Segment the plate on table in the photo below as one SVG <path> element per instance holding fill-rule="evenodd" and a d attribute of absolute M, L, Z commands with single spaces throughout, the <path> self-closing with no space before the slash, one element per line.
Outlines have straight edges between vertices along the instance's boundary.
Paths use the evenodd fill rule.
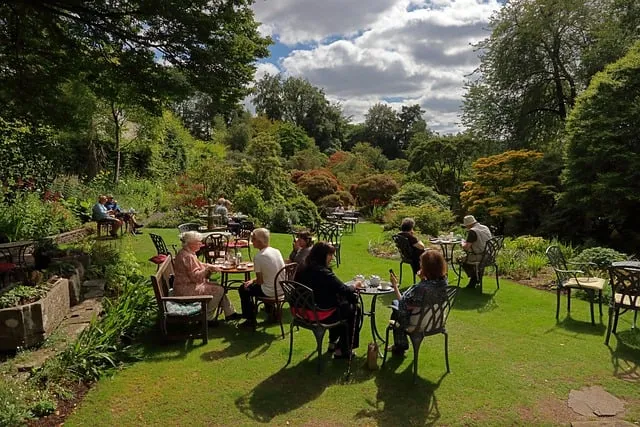
<path fill-rule="evenodd" d="M 221 269 L 226 270 L 231 270 L 235 268 L 234 266 L 224 265 L 223 266 L 222 264 Z"/>
<path fill-rule="evenodd" d="M 246 264 L 246 267 L 249 268 L 253 267 L 255 265 L 251 262 L 250 262 Z"/>

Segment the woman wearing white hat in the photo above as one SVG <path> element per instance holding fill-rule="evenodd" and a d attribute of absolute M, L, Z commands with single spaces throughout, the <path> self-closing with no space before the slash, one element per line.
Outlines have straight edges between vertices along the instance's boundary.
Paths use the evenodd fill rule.
<path fill-rule="evenodd" d="M 466 288 L 475 288 L 478 282 L 476 273 L 476 263 L 480 262 L 487 242 L 492 236 L 491 232 L 488 227 L 479 223 L 473 215 L 466 215 L 463 220 L 463 225 L 468 231 L 465 243 L 461 246 L 467 253 L 462 262 L 462 267 L 470 279 Z M 482 275 L 483 271 L 479 271 L 477 274 Z"/>
<path fill-rule="evenodd" d="M 202 239 L 202 235 L 196 231 L 191 231 L 182 234 L 182 250 L 179 251 L 174 262 L 174 272 L 175 276 L 173 288 L 175 296 L 211 295 L 214 297 L 207 307 L 209 321 L 214 320 L 216 311 L 220 303 L 224 312 L 226 320 L 237 320 L 241 318 L 234 308 L 221 286 L 213 282 L 208 281 L 208 277 L 213 271 L 221 271 L 217 266 L 199 261 L 195 253 L 203 246 Z"/>

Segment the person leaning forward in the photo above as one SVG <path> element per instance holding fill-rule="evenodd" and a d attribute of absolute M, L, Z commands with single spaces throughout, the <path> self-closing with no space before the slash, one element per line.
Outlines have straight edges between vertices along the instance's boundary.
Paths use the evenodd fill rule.
<path fill-rule="evenodd" d="M 466 215 L 463 220 L 463 225 L 468 231 L 465 242 L 461 245 L 466 254 L 460 261 L 463 268 L 470 280 L 466 288 L 475 288 L 478 283 L 478 279 L 484 272 L 480 270 L 476 272 L 476 265 L 481 261 L 487 241 L 493 237 L 488 227 L 479 223 L 473 215 Z"/>

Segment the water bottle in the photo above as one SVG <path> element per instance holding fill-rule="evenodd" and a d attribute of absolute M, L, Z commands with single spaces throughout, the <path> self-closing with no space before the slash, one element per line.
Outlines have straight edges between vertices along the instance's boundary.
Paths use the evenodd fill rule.
<path fill-rule="evenodd" d="M 238 253 L 236 259 L 237 257 L 237 262 L 236 260 L 237 265 L 240 265 L 242 262 L 242 254 L 240 253 Z"/>

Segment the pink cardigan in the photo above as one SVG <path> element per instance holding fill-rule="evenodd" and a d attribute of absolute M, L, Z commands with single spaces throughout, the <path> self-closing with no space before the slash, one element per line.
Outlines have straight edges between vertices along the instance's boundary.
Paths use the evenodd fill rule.
<path fill-rule="evenodd" d="M 174 272 L 175 276 L 174 283 L 174 294 L 177 296 L 183 296 L 198 295 L 196 288 L 208 284 L 207 280 L 209 273 L 205 264 L 198 260 L 196 255 L 187 248 L 183 248 L 177 255 L 174 261 Z"/>

